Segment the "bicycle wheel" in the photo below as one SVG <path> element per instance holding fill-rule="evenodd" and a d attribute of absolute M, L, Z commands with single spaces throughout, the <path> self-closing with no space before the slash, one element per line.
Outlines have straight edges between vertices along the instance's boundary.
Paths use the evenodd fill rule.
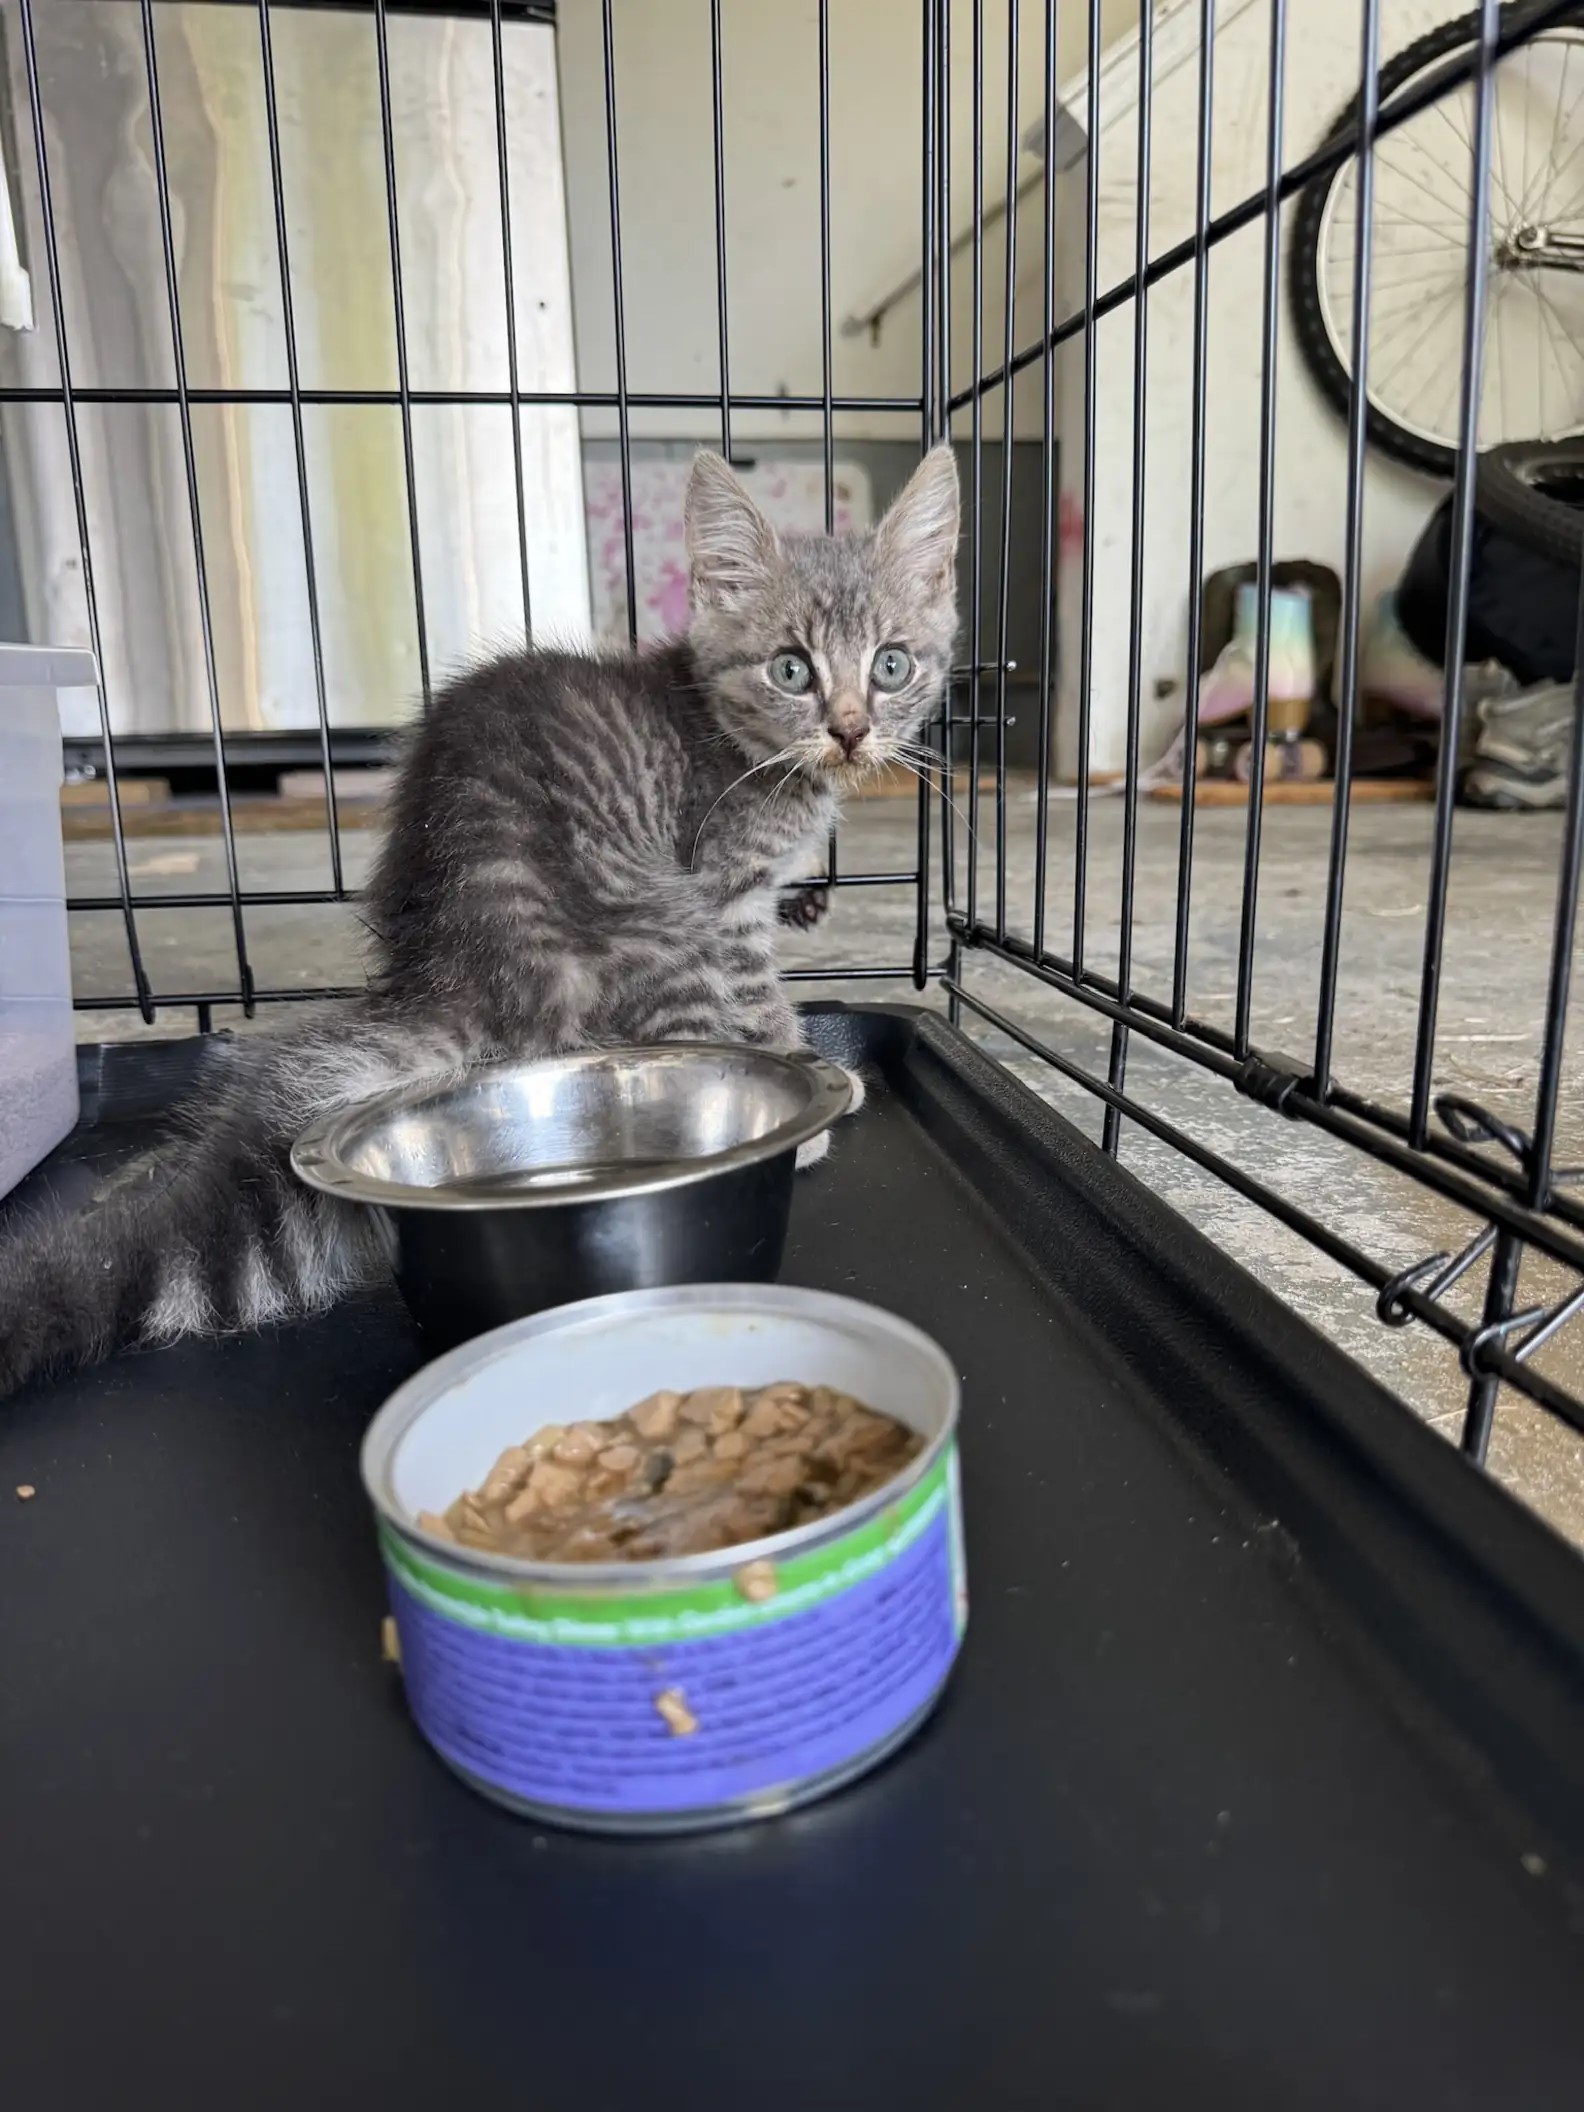
<path fill-rule="evenodd" d="M 1563 437 L 1584 429 L 1584 14 L 1584 9 L 1518 45 L 1500 60 L 1493 74 L 1489 236 L 1478 446 Z M 1463 81 L 1378 138 L 1375 154 L 1367 405 L 1368 436 L 1382 451 L 1431 474 L 1451 475 L 1457 453 L 1473 166 L 1474 87 Z M 1295 218 L 1289 287 L 1302 355 L 1323 392 L 1345 415 L 1352 397 L 1353 272 L 1357 225 L 1357 167 L 1351 160 L 1303 190 Z M 1380 69 L 1380 112 L 1476 44 L 1480 17 L 1473 13 L 1423 35 Z M 1357 130 L 1357 98 L 1330 130 L 1332 139 Z M 1500 10 L 1508 34 L 1531 9 L 1513 4 Z"/>

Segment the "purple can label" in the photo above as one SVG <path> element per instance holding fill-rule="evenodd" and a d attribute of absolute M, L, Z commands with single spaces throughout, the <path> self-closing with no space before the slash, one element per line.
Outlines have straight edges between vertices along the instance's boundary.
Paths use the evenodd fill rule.
<path fill-rule="evenodd" d="M 653 1592 L 546 1592 L 450 1569 L 387 1532 L 385 1550 L 410 1706 L 425 1736 L 453 1765 L 523 1802 L 606 1817 L 679 1815 L 789 1790 L 878 1748 L 925 1708 L 951 1669 L 966 1617 L 955 1456 L 950 1447 L 906 1496 L 845 1536 L 778 1564 L 775 1596 L 750 1601 L 731 1577 Z"/>

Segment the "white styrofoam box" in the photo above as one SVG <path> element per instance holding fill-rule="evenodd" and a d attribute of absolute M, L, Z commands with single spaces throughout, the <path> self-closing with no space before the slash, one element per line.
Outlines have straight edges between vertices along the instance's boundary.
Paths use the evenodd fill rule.
<path fill-rule="evenodd" d="M 59 808 L 62 777 L 61 735 L 54 714 L 53 692 L 17 691 L 0 680 L 0 902 L 52 900 L 64 894 L 63 857 Z"/>
<path fill-rule="evenodd" d="M 7 1193 L 71 1130 L 79 1111 L 60 813 L 62 758 L 57 691 L 93 683 L 95 662 L 87 652 L 0 644 L 0 1197 Z"/>

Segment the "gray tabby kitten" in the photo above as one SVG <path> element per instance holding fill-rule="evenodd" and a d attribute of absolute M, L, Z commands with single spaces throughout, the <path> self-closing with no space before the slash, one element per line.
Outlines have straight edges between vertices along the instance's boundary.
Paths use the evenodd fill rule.
<path fill-rule="evenodd" d="M 847 539 L 777 535 L 721 458 L 698 456 L 685 507 L 692 619 L 689 637 L 654 650 L 588 655 L 541 649 L 507 657 L 458 679 L 415 733 L 366 905 L 376 949 L 367 997 L 294 1032 L 224 1043 L 188 1117 L 186 1145 L 114 1189 L 87 1217 L 49 1221 L 0 1245 L 0 1394 L 43 1370 L 94 1361 L 123 1343 L 233 1330 L 319 1309 L 383 1269 L 362 1213 L 297 1186 L 288 1166 L 289 1142 L 318 1114 L 382 1090 L 436 1079 L 485 1059 L 690 1037 L 791 1049 L 803 1039 L 773 958 L 780 887 L 824 840 L 844 792 L 903 748 L 939 700 L 954 641 L 958 488 L 949 449 L 929 454 L 875 531 Z"/>

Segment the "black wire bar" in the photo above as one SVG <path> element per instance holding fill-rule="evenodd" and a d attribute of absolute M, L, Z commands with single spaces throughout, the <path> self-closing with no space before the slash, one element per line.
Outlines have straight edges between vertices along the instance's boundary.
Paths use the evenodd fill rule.
<path fill-rule="evenodd" d="M 1134 306 L 1131 453 L 1131 524 L 1123 834 L 1119 913 L 1120 929 L 1117 981 L 1125 1000 L 1132 992 L 1142 697 L 1143 620 L 1145 572 L 1149 290 L 1145 280 L 1150 240 L 1151 129 L 1153 86 L 1153 9 L 1141 10 L 1138 39 L 1138 95 L 1135 222 L 1135 275 L 1139 290 Z M 1102 1125 L 1102 1148 L 1113 1157 L 1118 1151 L 1128 1048 L 1127 1026 L 1119 1020 L 1113 1024 L 1107 1078 L 1118 1098 L 1106 1101 Z"/>
<path fill-rule="evenodd" d="M 205 678 L 219 786 L 219 814 L 238 979 L 245 1010 L 250 1015 L 254 1005 L 254 981 L 249 958 L 230 793 L 225 775 L 223 721 L 213 632 L 190 398 L 187 389 L 185 348 L 163 126 L 153 0 L 140 0 L 141 28 L 148 94 L 151 137 L 159 205 L 159 225 L 198 602 Z"/>
<path fill-rule="evenodd" d="M 1182 795 L 1175 918 L 1171 1011 L 1174 1024 L 1181 1025 L 1186 1015 L 1197 785 L 1197 738 L 1201 684 L 1204 560 L 1204 513 L 1207 437 L 1209 253 L 1206 233 L 1210 222 L 1216 0 L 1201 0 L 1196 149 L 1194 285 L 1187 631 Z"/>
<path fill-rule="evenodd" d="M 410 384 L 404 284 L 400 232 L 400 217 L 390 76 L 386 0 L 375 0 L 374 15 L 379 111 L 385 183 L 397 377 L 397 402 L 399 407 L 413 587 L 414 619 L 423 706 L 427 711 L 433 696 L 425 603 L 412 415 L 413 401 Z"/>

